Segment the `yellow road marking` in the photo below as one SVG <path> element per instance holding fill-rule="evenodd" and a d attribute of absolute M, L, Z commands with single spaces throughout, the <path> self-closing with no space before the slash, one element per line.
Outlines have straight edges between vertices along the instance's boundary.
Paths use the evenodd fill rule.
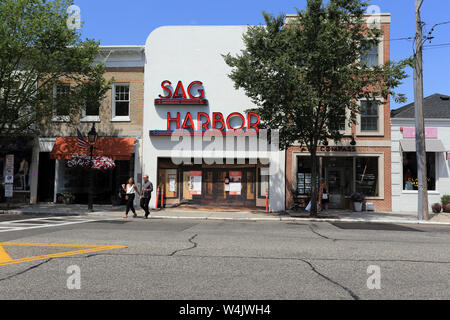
<path fill-rule="evenodd" d="M 54 244 L 32 243 L 0 243 L 0 266 L 2 266 L 21 263 L 54 258 L 77 255 L 95 252 L 118 249 L 122 248 L 126 248 L 128 246 L 114 245 L 90 245 L 68 244 Z M 87 248 L 85 249 L 77 250 L 44 255 L 28 257 L 17 259 L 12 259 L 4 249 L 3 246 L 20 246 L 43 247 L 70 247 Z"/>
<path fill-rule="evenodd" d="M 3 246 L 0 245 L 0 264 L 11 261 L 12 259 L 3 247 Z"/>

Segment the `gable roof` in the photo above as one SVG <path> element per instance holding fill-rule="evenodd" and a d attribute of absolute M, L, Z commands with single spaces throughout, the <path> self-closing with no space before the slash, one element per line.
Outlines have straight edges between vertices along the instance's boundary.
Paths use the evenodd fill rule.
<path fill-rule="evenodd" d="M 450 119 L 450 97 L 447 95 L 437 93 L 424 98 L 423 108 L 424 118 L 427 119 Z M 398 118 L 411 119 L 415 118 L 415 111 L 414 102 L 397 109 L 391 111 L 391 118 Z"/>

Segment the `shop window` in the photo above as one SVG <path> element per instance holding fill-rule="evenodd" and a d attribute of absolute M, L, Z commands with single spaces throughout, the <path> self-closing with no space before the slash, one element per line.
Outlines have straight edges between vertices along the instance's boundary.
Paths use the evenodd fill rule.
<path fill-rule="evenodd" d="M 378 129 L 379 117 L 378 102 L 374 101 L 369 101 L 365 100 L 367 101 L 361 101 L 361 131 L 364 131 L 377 132 L 379 128 Z"/>
<path fill-rule="evenodd" d="M 403 152 L 403 190 L 418 190 L 418 184 L 417 161 L 417 156 L 415 152 Z M 428 190 L 432 191 L 436 190 L 436 153 L 426 153 L 427 171 L 427 184 Z"/>
<path fill-rule="evenodd" d="M 130 84 L 114 84 L 114 90 L 113 113 L 113 118 L 118 118 L 123 117 L 129 118 L 130 113 L 130 109 L 129 111 L 130 103 Z"/>
<path fill-rule="evenodd" d="M 311 195 L 312 183 L 311 179 L 312 173 L 311 175 L 312 169 L 311 171 L 312 166 L 310 157 L 299 157 L 298 160 L 297 184 L 297 191 L 298 195 Z M 317 174 L 316 180 L 316 184 L 318 187 L 319 178 Z"/>
<path fill-rule="evenodd" d="M 164 187 L 164 196 L 167 198 L 176 198 L 177 196 L 178 181 L 177 176 L 177 169 L 161 169 L 160 172 L 160 182 Z"/>
<path fill-rule="evenodd" d="M 357 157 L 356 160 L 356 182 L 355 180 L 356 192 L 362 193 L 367 196 L 374 197 L 378 196 L 378 178 L 379 174 L 378 165 L 378 157 Z"/>

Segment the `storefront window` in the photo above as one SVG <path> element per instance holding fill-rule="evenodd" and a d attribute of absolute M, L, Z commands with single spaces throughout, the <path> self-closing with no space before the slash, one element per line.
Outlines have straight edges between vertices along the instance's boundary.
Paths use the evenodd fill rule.
<path fill-rule="evenodd" d="M 356 192 L 360 192 L 367 196 L 371 196 L 373 197 L 378 196 L 378 174 L 379 176 L 378 167 L 378 157 L 356 157 L 356 179 L 355 184 Z"/>
<path fill-rule="evenodd" d="M 417 156 L 415 152 L 403 152 L 403 190 L 418 190 L 418 185 L 417 162 Z M 436 190 L 436 153 L 426 153 L 427 171 L 427 182 L 428 190 Z"/>
<path fill-rule="evenodd" d="M 310 169 L 312 168 L 311 161 L 310 157 L 299 157 L 298 162 L 297 186 L 297 193 L 300 195 L 310 195 L 312 187 L 311 174 L 312 170 Z M 317 187 L 319 182 L 319 177 L 317 176 L 316 183 Z"/>

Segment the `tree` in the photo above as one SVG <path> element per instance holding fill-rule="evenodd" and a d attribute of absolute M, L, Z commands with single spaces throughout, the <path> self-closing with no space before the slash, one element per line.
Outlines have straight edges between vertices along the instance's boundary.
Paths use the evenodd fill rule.
<path fill-rule="evenodd" d="M 111 84 L 104 79 L 105 66 L 101 64 L 95 65 L 94 60 L 99 50 L 99 43 L 91 39 L 81 40 L 80 34 L 75 30 L 70 30 L 67 25 L 68 18 L 67 9 L 73 4 L 73 0 L 1 0 L 0 6 L 0 135 L 4 140 L 24 136 L 38 135 L 41 124 L 57 115 L 65 114 L 73 121 L 80 117 L 82 107 L 99 104 Z M 55 94 L 55 88 L 62 83 L 70 83 L 70 88 L 61 97 Z"/>
<path fill-rule="evenodd" d="M 317 187 L 316 182 L 318 161 L 317 150 L 318 144 L 331 139 L 337 142 L 343 137 L 338 124 L 347 118 L 349 125 L 356 123 L 356 115 L 362 111 L 358 101 L 367 99 L 378 103 L 376 97 L 382 97 L 387 100 L 391 94 L 397 102 L 406 101 L 403 94 L 396 95 L 392 89 L 400 85 L 406 74 L 403 69 L 410 61 L 389 62 L 381 66 L 369 66 L 363 58 L 370 49 L 380 43 L 381 30 L 367 25 L 364 14 L 367 3 L 360 0 L 331 0 L 325 5 L 322 0 L 308 0 L 306 10 L 297 10 L 298 18 L 287 22 L 284 15 L 276 17 L 263 12 L 266 25 L 250 26 L 243 37 L 245 48 L 236 57 L 228 54 L 223 57 L 232 70 L 229 76 L 234 82 L 237 89 L 242 88 L 254 103 L 265 128 L 279 130 L 280 148 L 285 149 L 297 142 L 306 147 L 311 155 L 312 171 L 312 215 L 316 214 Z"/>

